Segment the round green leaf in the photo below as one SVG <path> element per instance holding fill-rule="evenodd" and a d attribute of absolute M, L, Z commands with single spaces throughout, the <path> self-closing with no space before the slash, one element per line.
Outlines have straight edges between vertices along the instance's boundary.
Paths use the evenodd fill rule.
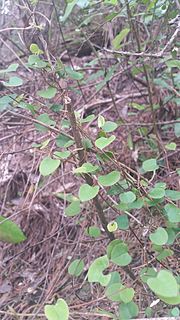
<path fill-rule="evenodd" d="M 128 303 L 132 300 L 134 296 L 134 292 L 133 288 L 127 288 L 120 283 L 115 283 L 109 286 L 108 286 L 105 292 L 105 294 L 109 300 L 114 301 Z"/>
<path fill-rule="evenodd" d="M 180 311 L 178 307 L 174 307 L 171 311 L 171 315 L 174 317 L 179 317 L 180 315 Z"/>
<path fill-rule="evenodd" d="M 116 137 L 113 135 L 112 136 L 108 138 L 104 137 L 102 137 L 98 138 L 95 142 L 96 147 L 100 149 L 101 150 L 108 146 L 110 144 L 114 141 Z"/>
<path fill-rule="evenodd" d="M 164 245 L 168 240 L 168 234 L 164 228 L 160 227 L 153 233 L 151 233 L 149 237 L 152 242 L 157 245 Z"/>
<path fill-rule="evenodd" d="M 129 223 L 128 216 L 126 215 L 120 215 L 122 216 L 118 216 L 116 219 L 117 224 L 119 229 L 123 230 L 127 230 L 129 227 Z"/>
<path fill-rule="evenodd" d="M 107 228 L 109 232 L 115 232 L 116 231 L 118 226 L 116 221 L 110 221 L 112 222 L 108 223 Z"/>
<path fill-rule="evenodd" d="M 157 275 L 157 277 L 155 278 L 151 278 L 147 280 L 147 283 L 150 288 L 156 295 L 161 296 L 167 298 L 177 297 L 178 293 L 178 285 L 175 278 L 172 274 L 172 273 L 166 270 L 161 270 Z"/>
<path fill-rule="evenodd" d="M 120 173 L 117 171 L 113 171 L 107 174 L 108 175 L 103 175 L 98 177 L 98 183 L 102 185 L 103 186 L 111 186 L 115 184 L 119 181 L 120 177 Z"/>
<path fill-rule="evenodd" d="M 166 145 L 165 146 L 166 149 L 168 150 L 175 151 L 176 149 L 176 145 L 177 147 L 176 143 L 172 142 Z"/>
<path fill-rule="evenodd" d="M 65 212 L 66 216 L 70 216 L 71 217 L 75 216 L 80 213 L 81 208 L 80 207 L 80 201 L 78 200 L 76 200 L 72 202 L 71 201 L 70 205 L 67 206 L 65 210 Z"/>
<path fill-rule="evenodd" d="M 165 195 L 165 190 L 164 188 L 156 187 L 150 190 L 152 191 L 149 192 L 149 196 L 154 199 L 159 199 L 164 197 Z"/>
<path fill-rule="evenodd" d="M 131 256 L 129 255 L 127 251 L 128 249 L 127 245 L 123 243 L 119 244 L 117 244 L 112 250 L 111 254 L 111 258 L 112 262 L 113 262 L 117 265 L 121 266 L 125 266 L 129 264 L 132 260 Z"/>
<path fill-rule="evenodd" d="M 77 277 L 80 276 L 80 275 L 83 271 L 84 267 L 84 263 L 83 260 L 79 259 L 75 259 L 70 265 L 68 268 L 68 272 L 69 274 Z"/>
<path fill-rule="evenodd" d="M 37 44 L 33 43 L 30 45 L 30 49 L 31 53 L 39 55 L 39 54 L 43 54 L 43 51 L 39 48 Z"/>
<path fill-rule="evenodd" d="M 46 176 L 50 175 L 51 174 L 58 168 L 60 164 L 60 160 L 56 159 L 52 159 L 51 157 L 47 157 L 43 159 L 40 164 L 39 170 L 41 174 L 41 175 Z"/>
<path fill-rule="evenodd" d="M 94 198 L 95 198 L 99 191 L 99 186 L 91 186 L 87 184 L 84 184 L 80 187 L 79 192 L 79 197 L 82 202 L 88 201 Z"/>
<path fill-rule="evenodd" d="M 142 166 L 144 171 L 147 172 L 149 172 L 157 170 L 159 167 L 157 164 L 157 163 L 156 159 L 152 159 L 154 158 L 150 159 L 144 161 Z"/>
<path fill-rule="evenodd" d="M 88 231 L 89 236 L 94 237 L 92 238 L 96 238 L 100 237 L 101 233 L 101 232 L 99 228 L 95 226 L 90 226 L 87 231 Z"/>
<path fill-rule="evenodd" d="M 91 282 L 95 282 L 99 283 L 103 286 L 107 286 L 111 278 L 111 274 L 105 275 L 104 276 L 103 272 L 107 267 L 108 269 L 109 264 L 109 260 L 108 260 L 107 256 L 103 256 L 94 260 L 90 267 L 88 271 L 88 281 Z"/>
<path fill-rule="evenodd" d="M 20 243 L 26 240 L 26 237 L 19 227 L 13 222 L 10 220 L 2 216 L 0 216 L 0 241 L 1 241 L 14 244 Z"/>
<path fill-rule="evenodd" d="M 128 191 L 126 192 L 125 192 L 121 194 L 120 195 L 120 200 L 124 203 L 131 203 L 135 201 L 136 200 L 136 196 L 132 191 Z"/>
<path fill-rule="evenodd" d="M 56 95 L 57 91 L 57 89 L 53 87 L 49 87 L 46 89 L 37 91 L 37 94 L 41 97 L 47 99 L 51 99 Z"/>
<path fill-rule="evenodd" d="M 115 122 L 109 121 L 105 122 L 105 123 L 102 127 L 102 129 L 106 132 L 111 132 L 115 130 L 118 126 Z"/>
<path fill-rule="evenodd" d="M 139 310 L 137 304 L 136 304 L 132 301 L 126 304 L 127 303 L 121 303 L 119 307 L 119 320 L 124 320 L 135 319 L 137 316 L 139 312 Z"/>
<path fill-rule="evenodd" d="M 179 223 L 180 221 L 180 208 L 179 208 L 173 204 L 166 204 L 164 208 L 166 213 L 167 213 L 168 218 L 170 222 L 175 223 Z"/>
<path fill-rule="evenodd" d="M 46 318 L 49 320 L 60 320 L 58 319 L 64 320 L 68 320 L 69 318 L 69 309 L 67 304 L 65 300 L 61 299 L 58 299 L 55 305 L 45 305 L 44 311 L 45 313 Z"/>
<path fill-rule="evenodd" d="M 107 255 L 109 259 L 111 259 L 111 255 L 112 251 L 116 245 L 122 244 L 124 242 L 122 240 L 116 239 L 112 241 L 108 244 L 106 251 L 107 249 Z"/>
<path fill-rule="evenodd" d="M 167 189 L 165 192 L 166 196 L 171 199 L 171 200 L 176 201 L 180 200 L 180 191 L 171 190 Z"/>

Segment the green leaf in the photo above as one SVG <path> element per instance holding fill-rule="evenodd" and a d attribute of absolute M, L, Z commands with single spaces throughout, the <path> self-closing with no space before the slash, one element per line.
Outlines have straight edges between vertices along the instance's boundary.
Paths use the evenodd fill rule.
<path fill-rule="evenodd" d="M 15 72 L 19 66 L 19 64 L 13 63 L 15 64 L 10 64 L 8 67 L 8 68 L 1 70 L 0 69 L 0 74 L 12 72 Z"/>
<path fill-rule="evenodd" d="M 87 230 L 87 231 L 89 235 L 90 236 L 94 238 L 96 238 L 100 237 L 101 233 L 100 229 L 98 227 L 94 226 L 90 226 Z"/>
<path fill-rule="evenodd" d="M 98 183 L 103 186 L 111 186 L 115 184 L 119 181 L 120 177 L 120 173 L 117 171 L 113 171 L 107 174 L 108 175 L 103 175 L 98 177 Z"/>
<path fill-rule="evenodd" d="M 140 276 L 141 280 L 145 283 L 147 283 L 147 280 L 150 278 L 156 277 L 157 276 L 157 272 L 154 268 L 147 267 L 143 268 L 140 272 Z"/>
<path fill-rule="evenodd" d="M 111 273 L 111 278 L 108 284 L 108 286 L 110 286 L 115 283 L 121 283 L 121 278 L 119 272 L 115 271 L 114 271 L 112 272 Z"/>
<path fill-rule="evenodd" d="M 71 155 L 70 151 L 65 151 L 59 152 L 61 151 L 56 151 L 55 150 L 54 155 L 62 159 L 66 159 Z"/>
<path fill-rule="evenodd" d="M 74 7 L 77 3 L 78 0 L 73 0 L 75 1 L 70 1 L 72 2 L 68 3 L 67 4 L 64 15 L 61 17 L 60 18 L 61 21 L 64 22 L 67 20 L 72 11 Z"/>
<path fill-rule="evenodd" d="M 171 150 L 172 151 L 176 150 L 177 145 L 175 144 L 177 143 L 172 142 L 170 143 L 165 145 L 165 147 L 167 150 Z"/>
<path fill-rule="evenodd" d="M 167 213 L 168 218 L 170 222 L 175 223 L 179 223 L 180 221 L 180 208 L 179 208 L 173 204 L 166 204 L 164 208 L 166 213 Z"/>
<path fill-rule="evenodd" d="M 175 297 L 170 297 L 158 296 L 162 301 L 168 304 L 173 305 L 179 305 L 180 303 L 180 295 L 179 295 Z"/>
<path fill-rule="evenodd" d="M 106 255 L 101 257 L 100 257 L 94 260 L 90 267 L 88 271 L 88 281 L 91 282 L 95 282 L 99 283 L 103 286 L 107 286 L 111 278 L 111 274 L 105 275 L 104 276 L 103 272 L 109 265 L 109 261 Z"/>
<path fill-rule="evenodd" d="M 177 297 L 178 293 L 178 285 L 175 278 L 172 273 L 166 270 L 163 270 L 159 271 L 156 278 L 151 278 L 147 280 L 147 283 L 150 288 L 156 295 L 161 296 L 167 298 Z"/>
<path fill-rule="evenodd" d="M 80 202 L 78 199 L 73 201 L 65 208 L 65 212 L 66 216 L 72 217 L 75 216 L 80 213 L 81 209 L 80 206 Z"/>
<path fill-rule="evenodd" d="M 116 239 L 112 241 L 108 244 L 107 249 L 107 255 L 109 259 L 111 259 L 111 255 L 112 251 L 116 245 L 122 244 L 124 242 L 122 240 Z"/>
<path fill-rule="evenodd" d="M 79 192 L 79 197 L 82 202 L 88 201 L 94 198 L 95 198 L 99 191 L 99 186 L 91 186 L 87 184 L 84 184 L 80 187 Z"/>
<path fill-rule="evenodd" d="M 171 190 L 167 189 L 165 192 L 166 197 L 167 197 L 174 201 L 180 200 L 180 191 Z"/>
<path fill-rule="evenodd" d="M 75 259 L 70 265 L 68 268 L 68 272 L 69 274 L 77 277 L 80 276 L 83 271 L 84 267 L 84 263 L 83 260 L 79 259 Z"/>
<path fill-rule="evenodd" d="M 42 114 L 40 114 L 37 118 L 37 120 L 49 126 L 50 126 L 54 127 L 56 124 L 56 122 L 50 118 L 48 114 L 46 113 Z M 47 132 L 49 129 L 40 124 L 36 123 L 34 125 L 38 131 L 45 132 Z"/>
<path fill-rule="evenodd" d="M 55 305 L 45 305 L 44 311 L 45 313 L 46 318 L 49 320 L 68 320 L 69 318 L 69 309 L 67 304 L 65 300 L 63 299 L 58 299 Z"/>
<path fill-rule="evenodd" d="M 116 231 L 118 226 L 116 221 L 112 221 L 108 223 L 107 228 L 109 232 L 115 232 Z"/>
<path fill-rule="evenodd" d="M 144 161 L 142 166 L 144 171 L 147 172 L 149 172 L 157 170 L 159 167 L 157 164 L 157 163 L 156 159 L 152 159 L 154 158 L 150 159 Z"/>
<path fill-rule="evenodd" d="M 49 87 L 46 89 L 37 91 L 37 94 L 41 97 L 47 99 L 53 99 L 51 98 L 55 97 L 56 93 L 57 93 L 57 89 L 53 87 Z"/>
<path fill-rule="evenodd" d="M 120 48 L 120 45 L 123 40 L 128 34 L 130 30 L 129 28 L 123 28 L 125 29 L 121 30 L 122 31 L 118 34 L 116 36 L 112 41 L 112 43 L 115 50 L 116 48 L 116 50 Z"/>
<path fill-rule="evenodd" d="M 33 43 L 30 45 L 30 50 L 32 54 L 34 54 L 38 55 L 43 54 L 43 51 L 39 48 L 37 44 Z"/>
<path fill-rule="evenodd" d="M 102 128 L 104 126 L 105 122 L 105 118 L 101 115 L 99 115 L 98 118 L 98 128 Z"/>
<path fill-rule="evenodd" d="M 41 174 L 41 175 L 46 176 L 50 175 L 51 174 L 58 168 L 60 164 L 60 160 L 56 159 L 52 159 L 51 157 L 47 157 L 45 158 L 41 161 L 39 169 Z"/>
<path fill-rule="evenodd" d="M 72 67 L 68 66 L 66 66 L 65 69 L 66 72 L 71 79 L 76 80 L 81 80 L 85 77 L 84 76 L 83 74 L 72 69 Z"/>
<path fill-rule="evenodd" d="M 80 120 L 81 123 L 86 123 L 91 122 L 95 119 L 95 115 L 90 115 L 85 118 Z"/>
<path fill-rule="evenodd" d="M 168 67 L 172 68 L 176 67 L 174 68 L 180 68 L 180 61 L 178 60 L 169 60 L 165 62 Z"/>
<path fill-rule="evenodd" d="M 30 68 L 41 69 L 46 67 L 47 65 L 47 63 L 41 59 L 40 58 L 39 56 L 35 55 L 30 55 L 28 59 L 28 65 Z"/>
<path fill-rule="evenodd" d="M 13 222 L 10 220 L 2 216 L 0 216 L 0 241 L 6 242 L 8 243 L 17 244 L 22 242 L 26 240 L 26 237 L 19 227 Z"/>
<path fill-rule="evenodd" d="M 120 195 L 120 200 L 124 203 L 131 203 L 135 201 L 136 200 L 136 196 L 132 191 L 128 191 L 126 192 L 125 192 L 121 194 Z"/>
<path fill-rule="evenodd" d="M 10 77 L 9 80 L 9 82 L 3 82 L 5 81 L 1 82 L 5 85 L 3 86 L 12 87 L 21 86 L 23 84 L 23 80 L 20 78 L 16 76 L 12 77 Z"/>
<path fill-rule="evenodd" d="M 134 292 L 133 288 L 127 288 L 120 283 L 115 283 L 106 288 L 105 294 L 109 300 L 117 302 L 121 302 L 128 303 L 132 300 L 134 296 Z"/>
<path fill-rule="evenodd" d="M 119 229 L 122 230 L 127 230 L 129 227 L 129 220 L 127 215 L 120 215 L 122 216 L 118 216 L 116 219 L 117 224 Z"/>
<path fill-rule="evenodd" d="M 171 311 L 171 315 L 174 317 L 179 317 L 180 315 L 180 311 L 178 307 L 174 307 Z"/>
<path fill-rule="evenodd" d="M 125 320 L 134 319 L 138 316 L 139 310 L 137 304 L 136 304 L 132 301 L 126 304 L 127 303 L 124 303 L 120 304 L 119 309 L 119 320 Z"/>
<path fill-rule="evenodd" d="M 66 148 L 74 144 L 74 140 L 73 140 L 69 137 L 63 134 L 59 134 L 61 135 L 58 135 L 56 139 L 56 143 L 57 147 L 64 147 Z"/>
<path fill-rule="evenodd" d="M 90 163 L 84 163 L 82 166 L 73 170 L 74 173 L 92 173 L 98 170 L 99 168 L 99 167 L 95 165 L 95 166 Z"/>
<path fill-rule="evenodd" d="M 160 227 L 153 233 L 151 233 L 149 237 L 152 242 L 157 245 L 162 245 L 166 244 L 166 243 L 168 240 L 168 235 L 165 229 L 161 227 Z"/>
<path fill-rule="evenodd" d="M 117 244 L 112 250 L 111 255 L 111 259 L 116 265 L 121 266 L 125 266 L 129 264 L 132 260 L 131 256 L 127 253 L 128 248 L 126 244 L 122 243 L 123 244 Z"/>
<path fill-rule="evenodd" d="M 175 124 L 174 127 L 174 132 L 177 138 L 179 138 L 180 136 L 180 122 L 179 122 Z M 176 119 L 180 121 L 180 118 Z"/>
<path fill-rule="evenodd" d="M 151 189 L 148 195 L 152 198 L 155 199 L 159 199 L 164 197 L 165 195 L 165 190 L 164 188 L 156 187 L 152 189 Z"/>
<path fill-rule="evenodd" d="M 108 138 L 102 137 L 98 138 L 95 142 L 96 147 L 100 149 L 101 150 L 103 149 L 112 143 L 116 138 L 113 134 L 112 136 Z"/>
<path fill-rule="evenodd" d="M 115 130 L 117 130 L 115 129 L 119 126 L 114 122 L 110 121 L 109 121 L 105 122 L 105 123 L 102 127 L 102 129 L 106 132 L 111 132 Z"/>

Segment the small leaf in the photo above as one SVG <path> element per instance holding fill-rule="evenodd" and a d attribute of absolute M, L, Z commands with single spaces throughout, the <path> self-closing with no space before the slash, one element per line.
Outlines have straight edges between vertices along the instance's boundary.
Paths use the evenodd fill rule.
<path fill-rule="evenodd" d="M 31 53 L 38 55 L 43 54 L 43 51 L 39 48 L 37 44 L 33 43 L 30 45 L 30 49 Z"/>
<path fill-rule="evenodd" d="M 122 216 L 118 216 L 116 219 L 117 224 L 119 229 L 123 230 L 127 230 L 129 227 L 129 220 L 127 215 L 120 215 Z"/>
<path fill-rule="evenodd" d="M 179 122 L 175 124 L 174 127 L 174 131 L 177 138 L 179 138 L 180 136 L 180 122 Z M 176 119 L 180 121 L 180 118 Z"/>
<path fill-rule="evenodd" d="M 83 271 L 84 267 L 84 263 L 83 260 L 79 259 L 75 259 L 70 265 L 68 268 L 68 272 L 69 274 L 77 277 L 80 276 Z"/>
<path fill-rule="evenodd" d="M 172 142 L 166 145 L 165 146 L 166 149 L 168 150 L 175 151 L 177 146 L 176 143 Z"/>
<path fill-rule="evenodd" d="M 60 160 L 56 159 L 52 159 L 51 157 L 47 157 L 45 158 L 41 161 L 39 169 L 41 174 L 41 175 L 46 176 L 50 175 L 51 174 L 58 168 L 60 164 Z"/>
<path fill-rule="evenodd" d="M 95 198 L 99 191 L 99 186 L 91 186 L 87 184 L 84 184 L 80 187 L 79 192 L 79 197 L 82 202 L 88 201 L 94 198 Z"/>
<path fill-rule="evenodd" d="M 151 189 L 148 195 L 152 198 L 155 199 L 159 199 L 164 197 L 165 196 L 165 192 L 164 188 L 156 187 L 152 189 Z"/>
<path fill-rule="evenodd" d="M 125 320 L 134 319 L 138 316 L 139 310 L 137 304 L 136 304 L 132 301 L 126 304 L 127 303 L 121 303 L 119 307 L 119 320 Z"/>
<path fill-rule="evenodd" d="M 9 82 L 3 82 L 5 81 L 1 82 L 5 85 L 3 86 L 12 87 L 21 86 L 23 84 L 23 80 L 21 78 L 14 76 L 15 77 L 10 77 L 9 80 Z"/>
<path fill-rule="evenodd" d="M 147 172 L 149 172 L 157 170 L 159 167 L 157 164 L 157 163 L 156 159 L 149 159 L 144 161 L 142 166 L 144 171 Z"/>
<path fill-rule="evenodd" d="M 15 72 L 17 69 L 19 65 L 20 64 L 17 64 L 13 63 L 15 64 L 10 64 L 8 67 L 8 68 L 1 70 L 0 69 L 0 74 L 4 73 Z"/>
<path fill-rule="evenodd" d="M 54 127 L 56 124 L 56 122 L 50 118 L 48 114 L 46 113 L 42 114 L 37 117 L 37 120 L 49 126 L 50 126 Z M 49 129 L 40 124 L 36 123 L 33 125 L 37 128 L 36 129 L 42 132 L 47 132 Z"/>
<path fill-rule="evenodd" d="M 19 227 L 13 222 L 10 220 L 2 216 L 0 216 L 0 241 L 6 242 L 8 243 L 17 244 L 22 242 L 26 240 L 26 237 Z"/>
<path fill-rule="evenodd" d="M 166 213 L 167 213 L 168 218 L 170 222 L 175 223 L 179 223 L 180 221 L 180 208 L 179 208 L 173 204 L 166 204 L 164 208 Z"/>
<path fill-rule="evenodd" d="M 151 278 L 147 280 L 147 283 L 150 288 L 156 295 L 169 298 L 174 297 L 176 297 L 178 294 L 178 285 L 175 278 L 172 274 L 172 273 L 166 270 L 162 270 L 160 271 L 159 271 L 156 278 Z"/>
<path fill-rule="evenodd" d="M 120 177 L 120 173 L 117 171 L 113 171 L 107 174 L 108 175 L 103 175 L 98 177 L 98 183 L 102 185 L 103 186 L 111 186 L 115 184 L 119 181 Z"/>
<path fill-rule="evenodd" d="M 165 229 L 161 227 L 160 227 L 153 233 L 151 233 L 149 237 L 152 242 L 157 245 L 162 245 L 166 244 L 166 243 L 168 240 L 168 235 Z"/>
<path fill-rule="evenodd" d="M 60 151 L 56 151 L 55 150 L 54 155 L 62 159 L 66 159 L 71 155 L 70 151 L 66 151 L 58 152 Z"/>
<path fill-rule="evenodd" d="M 110 286 L 108 286 L 105 292 L 106 297 L 112 301 L 114 301 L 128 303 L 132 300 L 134 296 L 134 292 L 133 288 L 126 288 L 120 283 L 115 283 Z"/>
<path fill-rule="evenodd" d="M 167 197 L 174 201 L 176 201 L 180 200 L 180 191 L 171 190 L 167 189 L 165 192 L 166 196 Z"/>
<path fill-rule="evenodd" d="M 57 147 L 64 147 L 66 148 L 74 144 L 74 140 L 73 140 L 69 137 L 63 134 L 59 134 L 61 135 L 58 135 L 56 139 L 56 143 Z"/>
<path fill-rule="evenodd" d="M 72 217 L 75 216 L 80 213 L 81 209 L 80 206 L 80 202 L 78 199 L 73 201 L 66 207 L 65 212 L 66 216 Z"/>
<path fill-rule="evenodd" d="M 127 245 L 123 243 L 119 244 L 118 244 L 112 249 L 111 256 L 111 261 L 120 266 L 125 266 L 129 264 L 132 260 L 131 256 L 129 255 L 127 251 L 128 249 Z"/>
<path fill-rule="evenodd" d="M 107 249 L 107 255 L 109 259 L 111 259 L 111 255 L 112 251 L 116 245 L 124 243 L 122 242 L 124 241 L 117 239 L 116 239 L 112 241 L 108 244 Z"/>
<path fill-rule="evenodd" d="M 119 126 L 114 122 L 110 121 L 109 121 L 105 122 L 105 123 L 102 127 L 102 129 L 106 132 L 111 132 L 115 130 L 117 130 L 115 129 Z"/>
<path fill-rule="evenodd" d="M 105 275 L 104 276 L 103 272 L 109 265 L 109 261 L 106 255 L 101 257 L 100 257 L 94 260 L 90 267 L 88 271 L 88 281 L 91 282 L 95 282 L 99 283 L 103 286 L 107 286 L 111 278 L 111 274 Z"/>
<path fill-rule="evenodd" d="M 46 318 L 49 320 L 57 320 L 61 319 L 62 320 L 68 320 L 69 318 L 69 309 L 67 304 L 65 300 L 63 299 L 58 299 L 55 305 L 45 305 L 44 311 L 45 313 Z"/>
<path fill-rule="evenodd" d="M 65 69 L 66 72 L 71 79 L 76 80 L 81 80 L 85 77 L 84 76 L 83 74 L 72 69 L 72 67 L 66 66 Z"/>
<path fill-rule="evenodd" d="M 96 171 L 100 168 L 99 167 L 95 165 L 95 166 L 90 163 L 84 163 L 81 167 L 74 169 L 74 171 L 72 172 L 77 173 L 91 173 Z"/>
<path fill-rule="evenodd" d="M 57 89 L 53 87 L 49 87 L 46 89 L 37 91 L 37 94 L 41 97 L 47 99 L 53 99 L 51 98 L 55 97 L 56 93 L 57 93 Z"/>
<path fill-rule="evenodd" d="M 100 149 L 101 150 L 103 149 L 113 142 L 116 138 L 113 134 L 112 136 L 108 138 L 102 137 L 98 138 L 95 142 L 96 147 Z"/>
<path fill-rule="evenodd" d="M 90 226 L 87 231 L 89 235 L 90 236 L 94 238 L 96 238 L 100 237 L 101 233 L 100 229 L 98 227 L 94 226 Z"/>
<path fill-rule="evenodd" d="M 109 232 L 115 232 L 116 231 L 118 226 L 116 221 L 110 221 L 112 222 L 108 223 L 107 228 Z"/>
<path fill-rule="evenodd" d="M 105 122 L 105 118 L 101 115 L 99 115 L 98 118 L 98 128 L 102 128 L 104 126 Z"/>
<path fill-rule="evenodd" d="M 136 200 L 136 196 L 132 191 L 128 191 L 126 192 L 125 192 L 121 194 L 120 195 L 120 200 L 124 203 L 131 203 L 135 201 Z"/>

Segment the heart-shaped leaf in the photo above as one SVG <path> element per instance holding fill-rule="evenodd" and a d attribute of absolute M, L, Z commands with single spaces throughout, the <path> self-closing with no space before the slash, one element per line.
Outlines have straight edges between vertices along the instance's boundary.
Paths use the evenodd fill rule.
<path fill-rule="evenodd" d="M 101 150 L 108 146 L 110 144 L 114 141 L 116 137 L 113 135 L 112 136 L 108 138 L 104 137 L 102 137 L 98 138 L 95 142 L 96 147 L 100 149 Z"/>
<path fill-rule="evenodd" d="M 60 164 L 60 160 L 56 159 L 52 159 L 51 157 L 47 157 L 43 159 L 40 164 L 39 170 L 41 174 L 41 175 L 46 176 L 50 175 L 51 174 L 58 168 Z"/>
<path fill-rule="evenodd" d="M 4 86 L 11 87 L 21 86 L 23 84 L 23 80 L 21 78 L 14 76 L 15 77 L 10 77 L 9 82 L 3 82 Z"/>
<path fill-rule="evenodd" d="M 142 166 L 144 171 L 147 172 L 149 172 L 157 170 L 159 167 L 157 164 L 157 163 L 156 159 L 152 159 L 154 158 L 150 159 L 144 161 Z"/>
<path fill-rule="evenodd" d="M 91 186 L 87 184 L 84 184 L 80 187 L 79 192 L 79 197 L 82 202 L 88 201 L 94 198 L 95 198 L 99 191 L 99 186 Z"/>
<path fill-rule="evenodd" d="M 69 309 L 67 304 L 65 300 L 63 299 L 58 299 L 55 305 L 45 305 L 44 311 L 45 313 L 46 318 L 49 320 L 68 320 L 69 316 Z"/>
<path fill-rule="evenodd" d="M 165 195 L 165 190 L 164 188 L 156 187 L 152 189 L 151 189 L 149 193 L 149 196 L 154 199 L 159 199 L 164 197 Z"/>
<path fill-rule="evenodd" d="M 179 208 L 173 204 L 167 203 L 169 204 L 166 204 L 164 208 L 166 213 L 167 213 L 168 218 L 170 222 L 175 223 L 179 223 L 180 221 L 180 208 Z"/>
<path fill-rule="evenodd" d="M 47 99 L 51 99 L 56 95 L 57 91 L 57 89 L 53 87 L 49 87 L 46 89 L 37 91 L 37 94 L 41 97 Z"/>
<path fill-rule="evenodd" d="M 120 177 L 120 173 L 117 171 L 113 171 L 107 174 L 108 175 L 99 176 L 98 179 L 98 183 L 102 185 L 103 186 L 111 186 L 115 184 L 119 181 Z"/>
<path fill-rule="evenodd" d="M 115 283 L 110 286 L 108 286 L 105 293 L 109 300 L 114 301 L 128 303 L 133 300 L 134 294 L 134 289 L 132 288 L 127 288 L 120 283 Z"/>
<path fill-rule="evenodd" d="M 132 260 L 131 256 L 128 253 L 128 248 L 126 244 L 124 243 L 120 243 L 122 244 L 117 244 L 113 249 L 111 253 L 111 259 L 116 265 L 121 266 L 125 266 L 129 264 Z"/>
<path fill-rule="evenodd" d="M 69 274 L 77 277 L 81 275 L 82 272 L 84 267 L 84 263 L 83 260 L 79 259 L 75 259 L 70 265 L 68 268 L 68 272 Z"/>
<path fill-rule="evenodd" d="M 71 203 L 71 204 L 66 207 L 65 212 L 66 216 L 70 216 L 71 217 L 76 215 L 80 213 L 81 208 L 80 207 L 80 202 L 78 199 L 72 202 Z"/>
<path fill-rule="evenodd" d="M 131 203 L 135 201 L 136 200 L 136 196 L 132 191 L 128 191 L 126 192 L 125 192 L 121 194 L 120 195 L 120 200 L 124 203 Z"/>
<path fill-rule="evenodd" d="M 115 122 L 109 121 L 105 122 L 105 123 L 102 127 L 102 129 L 106 132 L 111 132 L 115 130 L 118 126 Z"/>
<path fill-rule="evenodd" d="M 99 167 L 96 165 L 95 166 L 90 163 L 84 163 L 81 167 L 74 169 L 74 173 L 91 173 L 96 171 Z"/>
<path fill-rule="evenodd" d="M 26 241 L 26 237 L 19 227 L 13 222 L 10 220 L 2 216 L 0 216 L 0 241 L 5 241 L 3 242 L 11 243 L 15 244 L 23 242 L 25 239 Z"/>
<path fill-rule="evenodd" d="M 164 228 L 160 227 L 153 233 L 151 233 L 149 237 L 152 242 L 157 245 L 165 245 L 163 244 L 167 243 L 168 239 L 168 234 Z"/>
<path fill-rule="evenodd" d="M 94 260 L 90 267 L 88 271 L 88 281 L 91 282 L 95 282 L 99 283 L 103 286 L 107 286 L 111 278 L 111 274 L 105 275 L 104 276 L 103 272 L 109 265 L 109 261 L 106 255 L 101 257 L 100 257 Z"/>
<path fill-rule="evenodd" d="M 175 278 L 172 274 L 172 273 L 166 270 L 161 270 L 157 275 L 157 277 L 155 278 L 151 278 L 147 280 L 147 283 L 150 288 L 156 295 L 161 296 L 167 298 L 177 297 L 178 293 L 178 285 Z"/>
<path fill-rule="evenodd" d="M 119 307 L 119 320 L 125 320 L 134 319 L 138 316 L 139 310 L 137 304 L 136 304 L 132 301 L 128 303 L 121 303 Z"/>

